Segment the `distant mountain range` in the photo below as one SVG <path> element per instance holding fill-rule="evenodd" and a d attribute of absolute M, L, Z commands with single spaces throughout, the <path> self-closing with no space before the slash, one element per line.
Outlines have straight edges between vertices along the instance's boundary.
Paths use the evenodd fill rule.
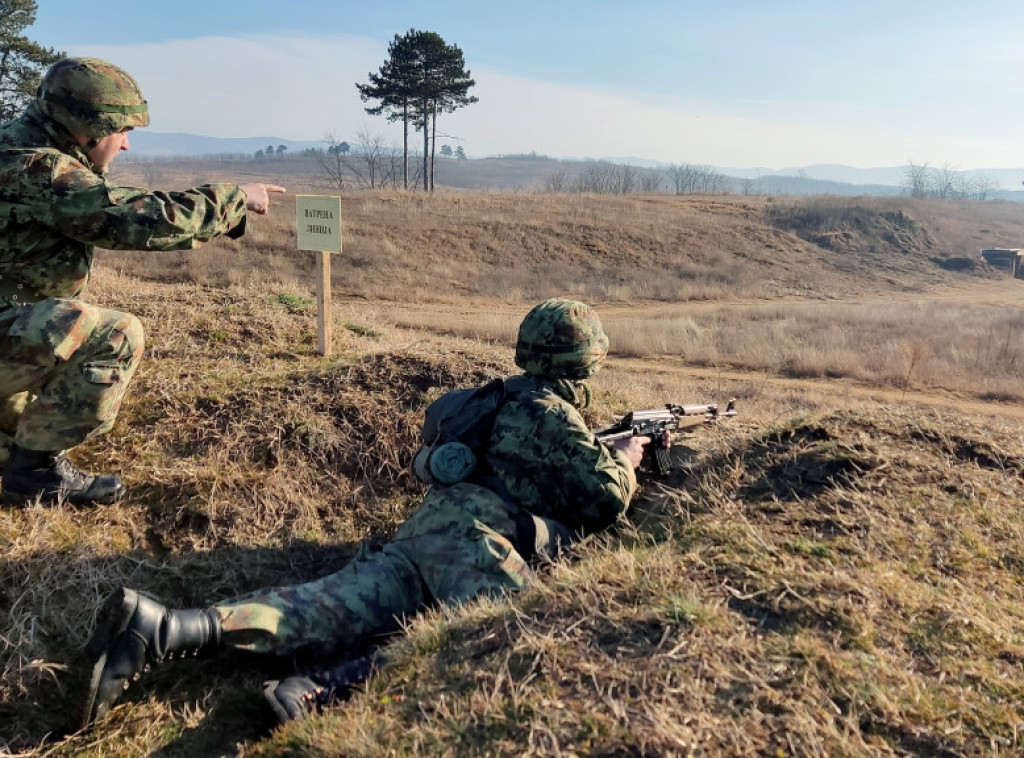
<path fill-rule="evenodd" d="M 132 155 L 136 158 L 154 158 L 228 156 L 253 156 L 257 152 L 284 145 L 288 155 L 295 155 L 307 149 L 324 149 L 327 145 L 326 141 L 298 141 L 269 136 L 245 138 L 223 138 L 181 133 L 163 133 L 141 130 L 131 134 Z M 772 169 L 760 167 L 711 167 L 720 173 L 741 179 L 772 179 L 771 185 L 782 179 L 808 180 L 813 183 L 834 183 L 854 185 L 861 187 L 899 188 L 906 178 L 906 168 L 901 166 L 861 168 L 835 164 L 814 164 L 806 166 Z M 964 170 L 968 175 L 980 175 L 998 182 L 1001 189 L 1015 194 L 1021 191 L 1024 180 L 1024 168 L 1003 169 L 981 168 Z M 608 161 L 650 168 L 665 167 L 670 164 L 637 157 L 604 157 Z M 877 194 L 891 194 L 883 190 Z"/>

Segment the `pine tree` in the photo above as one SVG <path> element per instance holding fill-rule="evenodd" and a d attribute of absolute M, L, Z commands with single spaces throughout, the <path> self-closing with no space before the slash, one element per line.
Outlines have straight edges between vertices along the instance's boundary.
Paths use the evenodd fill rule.
<path fill-rule="evenodd" d="M 35 95 L 44 69 L 65 57 L 65 53 L 44 47 L 24 36 L 22 32 L 35 22 L 37 9 L 36 0 L 0 0 L 0 121 L 10 120 L 19 114 L 29 100 Z"/>
<path fill-rule="evenodd" d="M 389 57 L 376 73 L 369 73 L 369 83 L 356 85 L 363 103 L 373 100 L 379 101 L 378 105 L 364 108 L 369 115 L 378 115 L 385 114 L 389 121 L 401 120 L 403 124 L 403 187 L 408 190 L 408 129 L 412 113 L 412 105 L 415 95 L 416 77 L 414 72 L 416 53 L 414 46 L 417 32 L 411 30 L 405 35 L 395 35 L 388 49 Z"/>
<path fill-rule="evenodd" d="M 477 97 L 468 95 L 468 89 L 476 84 L 465 68 L 465 59 L 459 46 L 447 44 L 440 36 L 432 32 L 421 32 L 419 38 L 422 67 L 422 84 L 419 90 L 418 127 L 424 130 L 424 189 L 434 190 L 434 176 L 435 156 L 432 148 L 436 143 L 436 122 L 438 113 L 450 113 L 461 107 L 478 101 Z"/>
<path fill-rule="evenodd" d="M 476 84 L 466 69 L 463 53 L 457 46 L 447 44 L 437 33 L 411 30 L 404 35 L 396 35 L 389 48 L 389 56 L 378 72 L 369 74 L 369 83 L 356 85 L 364 102 L 375 99 L 379 104 L 365 109 L 369 115 L 387 114 L 389 121 L 403 120 L 403 150 L 405 177 L 404 186 L 408 189 L 408 127 L 410 122 L 424 133 L 423 189 L 433 189 L 433 173 L 434 157 L 432 145 L 436 143 L 436 121 L 438 113 L 452 112 L 458 108 L 478 101 L 477 97 L 468 95 L 468 89 Z"/>

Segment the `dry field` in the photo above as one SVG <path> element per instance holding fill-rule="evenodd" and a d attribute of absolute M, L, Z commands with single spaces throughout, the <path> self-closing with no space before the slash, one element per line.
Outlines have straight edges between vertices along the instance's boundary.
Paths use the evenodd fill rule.
<path fill-rule="evenodd" d="M 860 199 L 599 197 L 445 192 L 437 195 L 357 194 L 343 196 L 345 250 L 334 259 L 335 355 L 317 356 L 309 255 L 294 251 L 292 198 L 253 222 L 248 237 L 181 254 L 101 253 L 90 298 L 139 315 L 148 331 L 147 355 L 113 432 L 74 451 L 76 461 L 124 474 L 131 494 L 116 506 L 84 510 L 33 507 L 0 513 L 0 754 L 32 756 L 769 756 L 998 756 L 1024 753 L 1024 447 L 1022 302 L 1024 286 L 976 262 L 977 247 L 1018 245 L 1024 233 L 1011 205 Z M 544 571 L 544 584 L 522 595 L 425 613 L 388 645 L 392 664 L 341 706 L 312 721 L 275 729 L 261 699 L 261 681 L 280 672 L 272 662 L 233 659 L 160 666 L 94 731 L 76 732 L 83 677 L 78 657 L 103 596 L 121 583 L 144 589 L 174 605 L 200 605 L 262 586 L 308 580 L 344 565 L 362 540 L 385 541 L 422 492 L 407 471 L 424 406 L 442 390 L 510 372 L 515 326 L 532 303 L 555 293 L 587 299 L 602 312 L 613 346 L 589 420 L 602 424 L 631 407 L 738 398 L 740 417 L 683 437 L 676 446 L 677 471 L 663 479 L 648 476 L 629 523 Z M 293 176 L 290 191 L 317 191 Z"/>

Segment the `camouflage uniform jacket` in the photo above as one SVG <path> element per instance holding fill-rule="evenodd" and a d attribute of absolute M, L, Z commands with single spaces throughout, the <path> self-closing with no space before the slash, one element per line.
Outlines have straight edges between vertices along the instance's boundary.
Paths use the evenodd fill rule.
<path fill-rule="evenodd" d="M 491 474 L 449 486 L 431 485 L 418 509 L 398 529 L 392 541 L 378 549 L 365 548 L 357 558 L 341 570 L 314 581 L 288 587 L 264 589 L 214 606 L 220 619 L 224 646 L 284 656 L 307 650 L 317 655 L 344 653 L 382 633 L 395 632 L 400 621 L 433 602 L 461 602 L 480 595 L 519 590 L 528 586 L 534 573 L 527 564 L 535 536 L 523 543 L 519 515 L 528 512 L 554 520 L 580 534 L 610 526 L 625 510 L 637 486 L 633 470 L 625 454 L 605 448 L 588 429 L 577 407 L 576 385 L 565 380 L 543 381 L 527 376 L 516 379 L 516 389 L 503 405 L 493 426 L 488 457 Z M 543 555 L 556 556 L 557 549 Z"/>
<path fill-rule="evenodd" d="M 634 470 L 622 452 L 610 450 L 597 440 L 586 424 L 578 409 L 576 383 L 564 380 L 541 380 L 526 374 L 516 380 L 525 382 L 526 389 L 512 394 L 502 407 L 493 425 L 487 463 L 500 485 L 517 505 L 535 515 L 552 519 L 583 535 L 611 526 L 625 512 L 637 486 Z"/>
<path fill-rule="evenodd" d="M 12 286 L 23 302 L 51 297 L 70 298 L 80 295 L 88 280 L 95 246 L 112 249 L 151 250 L 191 249 L 219 234 L 237 238 L 245 232 L 245 195 L 236 184 L 211 184 L 180 192 L 158 192 L 117 186 L 109 182 L 64 128 L 46 118 L 33 102 L 21 117 L 0 126 L 0 308 L 11 302 Z"/>

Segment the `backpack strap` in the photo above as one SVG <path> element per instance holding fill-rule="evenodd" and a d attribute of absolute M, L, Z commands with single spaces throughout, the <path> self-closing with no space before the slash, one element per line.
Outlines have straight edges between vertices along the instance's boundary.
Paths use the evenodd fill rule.
<path fill-rule="evenodd" d="M 441 430 L 441 441 L 449 441 L 465 439 L 465 434 L 481 421 L 481 416 L 463 412 L 471 401 L 482 396 L 488 397 L 492 395 L 496 398 L 493 411 L 486 414 L 496 418 L 508 395 L 505 380 L 496 378 L 482 387 L 472 391 L 465 392 L 462 396 L 458 405 L 446 410 L 443 426 Z M 491 423 L 486 430 L 481 429 L 475 430 L 484 444 L 484 451 L 489 440 Z"/>

